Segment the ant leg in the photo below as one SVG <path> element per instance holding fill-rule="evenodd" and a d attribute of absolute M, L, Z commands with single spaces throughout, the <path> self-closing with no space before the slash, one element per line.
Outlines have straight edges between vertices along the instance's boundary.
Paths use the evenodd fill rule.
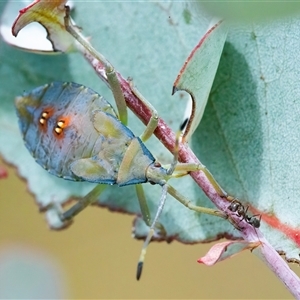
<path fill-rule="evenodd" d="M 95 202 L 106 187 L 106 185 L 100 184 L 98 184 L 95 188 L 90 191 L 86 196 L 82 198 L 74 205 L 69 209 L 66 211 L 62 213 L 60 213 L 60 218 L 62 222 L 65 222 L 70 220 L 76 215 L 81 212 L 84 208 L 91 204 Z"/>
<path fill-rule="evenodd" d="M 131 90 L 136 97 L 142 102 L 146 105 L 151 112 L 151 117 L 143 133 L 141 134 L 140 139 L 144 142 L 148 140 L 152 135 L 157 127 L 158 123 L 158 114 L 156 110 L 151 104 L 151 103 L 146 100 L 145 98 L 138 90 L 134 85 L 132 79 L 129 79 L 129 83 Z"/>
<path fill-rule="evenodd" d="M 65 8 L 65 13 L 66 13 L 64 18 L 65 26 L 66 31 L 70 33 L 82 46 L 89 54 L 100 62 L 105 68 L 106 77 L 109 85 L 114 96 L 118 111 L 120 121 L 125 125 L 127 125 L 128 118 L 127 113 L 127 107 L 125 99 L 119 82 L 114 68 L 108 60 L 92 46 L 89 42 L 80 32 L 76 26 L 72 24 L 70 13 L 70 7 L 66 5 Z"/>

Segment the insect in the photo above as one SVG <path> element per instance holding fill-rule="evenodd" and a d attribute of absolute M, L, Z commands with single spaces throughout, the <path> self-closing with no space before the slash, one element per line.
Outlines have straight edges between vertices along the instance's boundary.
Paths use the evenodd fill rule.
<path fill-rule="evenodd" d="M 249 207 L 245 208 L 237 199 L 233 199 L 228 207 L 229 210 L 236 213 L 240 218 L 241 216 L 241 221 L 244 220 L 255 228 L 259 228 L 260 227 L 261 215 L 258 220 L 256 217 L 257 216 L 248 216 L 247 213 Z"/>
<path fill-rule="evenodd" d="M 193 211 L 207 213 L 227 219 L 227 215 L 219 211 L 193 205 L 188 199 L 167 183 L 170 178 L 183 176 L 192 171 L 202 170 L 213 180 L 212 176 L 203 165 L 178 163 L 178 153 L 180 134 L 186 123 L 182 124 L 177 134 L 173 160 L 169 167 L 165 168 L 157 161 L 147 148 L 144 143 L 152 135 L 158 124 L 158 116 L 156 111 L 131 83 L 132 92 L 151 109 L 152 116 L 141 136 L 137 137 L 127 126 L 127 113 L 125 99 L 115 72 L 110 63 L 89 44 L 70 20 L 68 7 L 66 7 L 65 28 L 83 47 L 86 51 L 105 66 L 107 80 L 115 99 L 118 111 L 118 115 L 112 106 L 101 96 L 89 88 L 75 83 L 54 82 L 34 89 L 16 98 L 16 105 L 20 128 L 27 148 L 38 163 L 45 169 L 52 174 L 67 180 L 100 183 L 93 190 L 68 210 L 59 214 L 61 221 L 65 222 L 71 219 L 91 203 L 97 200 L 103 189 L 103 184 L 110 185 L 116 184 L 120 187 L 127 185 L 135 185 L 143 219 L 150 228 L 142 249 L 137 268 L 137 279 L 140 278 L 147 247 L 156 229 L 164 229 L 158 220 L 161 213 L 168 193 Z M 141 184 L 147 182 L 162 186 L 162 191 L 155 218 L 151 218 L 147 203 Z"/>

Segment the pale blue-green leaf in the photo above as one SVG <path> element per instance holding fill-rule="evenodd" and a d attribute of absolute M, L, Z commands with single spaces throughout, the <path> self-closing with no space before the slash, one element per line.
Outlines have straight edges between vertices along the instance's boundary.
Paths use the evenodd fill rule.
<path fill-rule="evenodd" d="M 289 18 L 262 24 L 245 25 L 231 30 L 227 39 L 214 84 L 203 119 L 195 134 L 192 146 L 222 186 L 230 193 L 255 207 L 259 213 L 263 213 L 262 231 L 275 249 L 285 251 L 288 258 L 299 259 L 299 219 L 300 204 L 299 200 L 300 192 L 298 162 L 300 158 L 299 149 L 299 104 L 300 91 L 298 80 L 300 74 L 299 51 L 300 36 L 298 30 L 300 18 Z"/>
<path fill-rule="evenodd" d="M 90 36 L 92 44 L 107 57 L 124 77 L 131 76 L 139 89 L 157 109 L 160 115 L 174 130 L 178 129 L 186 102 L 180 100 L 180 95 L 171 96 L 173 82 L 185 59 L 204 34 L 211 19 L 203 14 L 193 15 L 189 5 L 183 2 L 129 3 L 97 1 L 88 3 L 76 2 L 76 13 L 74 17 L 76 23 L 84 28 L 85 35 Z M 0 113 L 1 130 L 0 139 L 0 151 L 8 161 L 17 165 L 21 175 L 27 179 L 30 191 L 34 193 L 40 206 L 45 207 L 51 202 L 65 203 L 70 196 L 83 196 L 93 188 L 94 184 L 68 182 L 50 175 L 35 163 L 23 144 L 18 128 L 14 108 L 14 97 L 29 89 L 54 80 L 79 82 L 90 87 L 104 95 L 113 104 L 112 95 L 83 58 L 78 54 L 55 56 L 42 56 L 21 52 L 1 43 L 0 54 L 1 63 L 0 75 L 4 82 L 10 80 L 0 90 L 2 102 Z M 231 225 L 214 217 L 193 213 L 169 196 L 160 220 L 169 235 L 187 242 L 213 239 L 225 233 L 238 233 Z M 121 188 L 109 186 L 100 198 L 100 203 L 116 210 L 122 210 L 132 213 L 139 213 L 139 208 L 134 189 L 130 186 Z M 197 205 L 213 206 L 190 178 L 173 179 L 170 184 L 174 184 Z M 153 136 L 147 144 L 155 156 L 163 163 L 169 163 L 172 157 Z M 161 190 L 160 186 L 145 185 L 152 216 L 156 211 Z M 129 125 L 138 136 L 145 127 L 131 114 Z M 139 236 L 144 233 L 142 225 L 137 227 L 135 235 Z"/>
<path fill-rule="evenodd" d="M 227 27 L 225 23 L 219 20 L 213 20 L 210 25 L 206 33 L 192 52 L 185 63 L 178 76 L 174 84 L 174 90 L 183 90 L 187 92 L 191 95 L 192 102 L 189 100 L 186 110 L 186 118 L 190 118 L 185 131 L 185 139 L 188 141 L 200 123 L 209 95 L 218 66 L 226 38 L 227 34 Z"/>

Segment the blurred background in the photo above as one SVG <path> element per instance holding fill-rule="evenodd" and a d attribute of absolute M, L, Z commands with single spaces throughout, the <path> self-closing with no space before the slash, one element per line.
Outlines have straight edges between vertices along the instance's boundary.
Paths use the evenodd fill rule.
<path fill-rule="evenodd" d="M 177 242 L 167 243 L 151 243 L 147 254 L 143 276 L 138 283 L 135 278 L 136 265 L 143 242 L 131 239 L 131 231 L 133 216 L 110 212 L 106 209 L 90 207 L 80 214 L 70 228 L 57 232 L 49 230 L 43 215 L 38 209 L 33 196 L 27 190 L 26 183 L 17 176 L 15 169 L 6 165 L 0 159 L 0 167 L 6 167 L 9 177 L 0 179 L 0 298 L 28 298 L 32 299 L 51 298 L 123 298 L 149 298 L 248 299 L 287 299 L 292 297 L 284 286 L 266 266 L 248 250 L 241 254 L 211 267 L 198 264 L 197 259 L 204 255 L 213 244 L 183 245 Z M 289 266 L 300 276 L 300 268 L 295 265 Z"/>

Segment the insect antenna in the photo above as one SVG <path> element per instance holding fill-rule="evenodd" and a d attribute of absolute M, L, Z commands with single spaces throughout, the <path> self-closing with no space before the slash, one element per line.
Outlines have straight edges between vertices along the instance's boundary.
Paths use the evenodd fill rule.
<path fill-rule="evenodd" d="M 141 276 L 147 248 L 155 232 L 155 229 L 157 222 L 165 204 L 166 199 L 168 191 L 168 186 L 166 182 L 165 183 L 162 187 L 162 191 L 160 199 L 158 208 L 154 219 L 150 227 L 150 229 L 146 238 L 143 245 L 139 259 L 137 267 L 136 279 L 139 280 Z M 180 138 L 182 133 L 185 128 L 188 121 L 188 118 L 181 123 L 179 130 L 176 132 L 176 136 L 175 143 L 173 153 L 173 160 L 170 166 L 167 171 L 167 175 L 172 175 L 175 169 L 178 162 L 178 157 Z"/>
<path fill-rule="evenodd" d="M 160 199 L 159 206 L 157 210 L 156 214 L 149 231 L 147 236 L 144 242 L 139 259 L 137 267 L 136 279 L 139 280 L 141 276 L 147 248 L 151 240 L 151 239 L 155 232 L 155 226 L 163 209 L 166 199 L 168 188 L 167 184 L 162 185 L 162 193 Z"/>

